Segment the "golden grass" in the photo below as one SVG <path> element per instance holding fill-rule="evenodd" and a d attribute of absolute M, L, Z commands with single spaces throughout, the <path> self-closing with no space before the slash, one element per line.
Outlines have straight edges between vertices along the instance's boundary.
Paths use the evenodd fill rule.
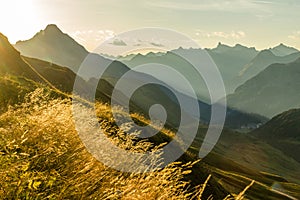
<path fill-rule="evenodd" d="M 39 89 L 26 97 L 26 102 L 21 105 L 17 108 L 12 108 L 7 112 L 0 116 L 0 136 L 1 152 L 0 161 L 1 165 L 0 178 L 0 196 L 9 199 L 42 199 L 46 198 L 55 199 L 84 199 L 88 198 L 103 199 L 139 199 L 143 198 L 154 199 L 187 199 L 191 195 L 185 189 L 188 182 L 183 181 L 183 176 L 188 173 L 193 164 L 183 165 L 179 163 L 174 163 L 159 171 L 150 173 L 140 174 L 134 174 L 124 173 L 108 168 L 96 160 L 87 152 L 76 133 L 73 122 L 71 108 L 71 104 L 69 100 L 51 99 L 46 95 L 39 95 L 44 92 Z M 135 148 L 142 145 L 141 150 L 146 146 L 152 146 L 145 141 L 135 142 Z M 101 126 L 107 126 L 106 129 L 112 131 L 117 129 L 109 123 L 105 123 L 103 120 Z M 105 113 L 102 113 L 102 117 L 105 118 Z M 111 116 L 106 116 L 107 120 Z"/>
<path fill-rule="evenodd" d="M 184 163 L 178 162 L 172 163 L 165 168 L 154 172 L 134 174 L 120 172 L 105 166 L 94 158 L 86 149 L 77 135 L 72 116 L 71 102 L 67 99 L 54 99 L 42 89 L 38 89 L 26 96 L 25 103 L 11 108 L 0 116 L 0 198 L 7 199 L 104 199 L 161 199 L 200 199 L 211 176 L 208 177 L 204 184 L 195 188 L 195 192 L 189 188 L 189 182 L 183 178 L 191 172 L 195 162 Z M 111 108 L 104 104 L 97 104 L 97 111 L 101 126 L 106 132 L 107 137 L 125 149 L 142 152 L 153 149 L 154 144 L 146 140 L 133 140 L 121 131 L 112 121 Z M 174 135 L 171 131 L 165 129 L 161 131 L 170 137 Z M 141 117 L 141 121 L 147 123 L 146 119 Z M 134 118 L 139 118 L 138 114 L 134 114 Z M 120 142 L 121 137 L 124 141 Z"/>

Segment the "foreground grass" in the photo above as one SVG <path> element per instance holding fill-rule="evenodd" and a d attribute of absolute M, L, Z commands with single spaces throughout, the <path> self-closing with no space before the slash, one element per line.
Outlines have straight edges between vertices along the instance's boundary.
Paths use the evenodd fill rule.
<path fill-rule="evenodd" d="M 89 154 L 79 138 L 75 129 L 72 116 L 71 103 L 69 99 L 55 99 L 42 89 L 38 89 L 25 97 L 25 102 L 17 106 L 12 107 L 6 112 L 0 116 L 0 198 L 7 199 L 129 199 L 200 199 L 207 184 L 210 176 L 205 183 L 193 189 L 189 188 L 189 183 L 184 177 L 190 173 L 194 163 L 190 162 L 186 163 L 177 162 L 169 165 L 165 168 L 155 172 L 136 174 L 123 173 L 104 166 Z M 98 104 L 97 108 L 100 124 L 110 139 L 124 149 L 141 152 L 153 149 L 154 144 L 147 140 L 135 140 L 135 138 L 129 137 L 120 130 L 116 126 L 111 120 L 110 108 L 103 104 Z M 163 141 L 172 137 L 173 133 L 163 128 L 162 133 L 163 137 L 157 138 Z M 147 123 L 146 119 L 141 117 L 138 123 Z M 139 116 L 135 113 L 132 117 L 137 120 Z M 240 200 L 245 191 L 238 196 Z M 121 137 L 123 142 L 119 142 Z"/>

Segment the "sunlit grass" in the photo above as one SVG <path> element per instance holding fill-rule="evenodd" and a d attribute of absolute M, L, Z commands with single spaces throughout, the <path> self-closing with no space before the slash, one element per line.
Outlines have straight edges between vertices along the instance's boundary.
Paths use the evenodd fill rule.
<path fill-rule="evenodd" d="M 162 199 L 187 199 L 190 194 L 185 190 L 187 182 L 182 180 L 184 174 L 189 173 L 192 163 L 183 166 L 179 163 L 171 165 L 160 171 L 143 174 L 130 174 L 119 172 L 104 166 L 96 160 L 86 151 L 77 134 L 74 128 L 71 109 L 71 104 L 69 100 L 55 99 L 51 99 L 46 95 L 39 95 L 44 92 L 39 89 L 26 97 L 27 101 L 17 108 L 12 108 L 0 117 L 1 152 L 0 163 L 1 161 L 0 181 L 1 185 L 0 196 L 8 198 L 23 198 L 27 199 L 36 198 L 73 198 L 78 199 L 86 197 L 101 199 L 141 199 L 139 198 Z M 135 142 L 135 148 L 142 144 L 142 151 L 146 145 L 152 146 L 145 141 Z M 102 122 L 102 126 L 108 126 L 105 128 L 114 130 L 110 123 Z M 105 118 L 105 111 L 102 116 Z M 106 116 L 108 120 L 110 116 Z"/>
<path fill-rule="evenodd" d="M 165 168 L 154 172 L 134 174 L 120 172 L 105 166 L 94 158 L 87 151 L 76 133 L 72 115 L 71 103 L 69 99 L 59 99 L 51 97 L 50 93 L 42 89 L 38 89 L 24 97 L 24 103 L 10 108 L 0 118 L 0 197 L 6 199 L 85 199 L 89 198 L 96 199 L 189 199 L 193 198 L 200 199 L 208 183 L 209 177 L 205 183 L 195 188 L 190 188 L 189 183 L 184 177 L 190 174 L 193 167 L 197 161 L 188 163 L 176 162 L 172 163 Z M 129 137 L 116 126 L 112 119 L 111 109 L 108 105 L 100 103 L 96 105 L 100 125 L 110 139 L 121 147 L 127 150 L 142 152 L 151 150 L 156 145 L 148 140 L 137 140 L 133 137 Z M 131 116 L 143 123 L 150 122 L 136 113 Z M 175 134 L 166 129 L 162 129 L 162 133 L 171 137 Z M 120 143 L 120 138 L 125 141 Z M 123 113 L 122 108 L 118 112 Z"/>

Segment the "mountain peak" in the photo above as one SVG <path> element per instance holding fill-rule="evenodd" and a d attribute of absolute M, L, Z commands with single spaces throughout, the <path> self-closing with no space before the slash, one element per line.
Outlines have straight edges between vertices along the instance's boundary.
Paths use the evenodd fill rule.
<path fill-rule="evenodd" d="M 233 47 L 238 47 L 249 48 L 240 44 L 237 44 Z"/>
<path fill-rule="evenodd" d="M 223 44 L 220 42 L 219 42 L 216 48 L 217 49 L 251 49 L 249 47 L 239 44 L 235 44 L 234 46 L 230 46 L 225 44 Z"/>
<path fill-rule="evenodd" d="M 47 32 L 58 32 L 62 33 L 62 32 L 58 27 L 56 24 L 48 24 L 45 29 L 44 31 Z"/>
<path fill-rule="evenodd" d="M 213 51 L 211 52 L 219 53 L 232 52 L 247 51 L 249 53 L 253 54 L 257 54 L 257 50 L 253 47 L 249 47 L 239 44 L 235 44 L 234 46 L 230 46 L 225 44 L 223 44 L 220 42 L 219 42 L 217 47 L 209 50 Z"/>
<path fill-rule="evenodd" d="M 270 50 L 266 49 L 261 51 L 260 51 L 258 55 L 259 56 L 275 56 L 273 52 Z"/>
<path fill-rule="evenodd" d="M 299 52 L 298 50 L 292 47 L 290 47 L 282 43 L 280 43 L 280 44 L 274 47 L 269 49 L 269 50 L 273 52 L 273 54 L 277 55 L 278 56 L 284 56 L 294 53 Z"/>
<path fill-rule="evenodd" d="M 228 45 L 222 44 L 220 41 L 217 46 L 217 48 L 228 47 L 230 47 Z"/>
<path fill-rule="evenodd" d="M 287 49 L 292 48 L 282 43 L 280 43 L 280 44 L 272 48 L 269 49 L 272 49 L 285 48 Z"/>
<path fill-rule="evenodd" d="M 88 55 L 88 51 L 71 37 L 67 34 L 62 32 L 55 24 L 50 24 L 43 30 L 42 30 L 36 34 L 30 39 L 25 41 L 18 41 L 15 46 L 16 49 L 20 51 L 22 55 L 39 59 L 54 63 L 63 66 L 67 66 L 75 72 L 77 72 L 79 66 L 84 59 Z"/>
<path fill-rule="evenodd" d="M 257 51 L 255 47 L 248 47 L 244 45 L 238 44 L 237 44 L 233 47 L 236 49 L 248 49 L 252 50 Z"/>
<path fill-rule="evenodd" d="M 45 29 L 40 32 L 40 34 L 47 36 L 52 36 L 65 35 L 58 27 L 57 25 L 53 24 L 49 24 Z"/>

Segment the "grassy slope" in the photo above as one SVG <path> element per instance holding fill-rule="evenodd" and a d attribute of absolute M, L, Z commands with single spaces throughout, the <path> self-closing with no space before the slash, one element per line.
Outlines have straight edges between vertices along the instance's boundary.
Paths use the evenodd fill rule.
<path fill-rule="evenodd" d="M 186 191 L 189 180 L 187 176 L 192 172 L 200 174 L 199 168 L 194 168 L 191 162 L 183 164 L 175 163 L 162 170 L 150 173 L 134 174 L 122 173 L 109 168 L 94 159 L 87 151 L 78 137 L 74 127 L 70 101 L 53 98 L 46 94 L 44 89 L 38 89 L 26 97 L 23 104 L 11 109 L 0 116 L 0 178 L 0 196 L 13 199 L 19 198 L 28 199 L 35 198 L 68 199 L 94 198 L 105 199 L 130 199 L 134 198 L 163 199 L 188 199 L 193 195 L 197 195 L 201 187 L 194 191 L 190 188 Z M 97 104 L 97 111 L 101 126 L 111 141 L 120 147 L 128 150 L 141 152 L 154 150 L 155 143 L 148 140 L 141 141 L 125 134 L 111 121 L 110 107 L 104 104 Z M 149 123 L 146 119 L 135 114 L 134 118 L 139 119 L 139 123 Z M 172 137 L 173 132 L 163 129 L 161 134 Z M 125 117 L 122 110 L 117 111 L 120 116 Z M 164 140 L 162 136 L 153 140 L 155 141 Z"/>
<path fill-rule="evenodd" d="M 251 136 L 224 129 L 220 139 L 212 152 L 208 156 L 203 159 L 203 164 L 213 176 L 214 179 L 228 191 L 234 193 L 243 188 L 251 182 L 251 180 L 256 180 L 255 184 L 247 191 L 246 197 L 250 199 L 264 199 L 268 196 L 268 199 L 285 199 L 288 194 L 296 198 L 300 198 L 300 187 L 299 183 L 300 171 L 300 164 L 291 158 L 288 157 L 277 149 Z M 195 139 L 191 149 L 192 153 L 197 153 L 198 148 L 202 141 L 201 136 Z M 206 127 L 202 127 L 200 132 L 206 131 Z M 275 185 L 279 185 L 279 188 L 271 187 Z M 298 181 L 298 185 L 294 183 Z"/>
<path fill-rule="evenodd" d="M 300 157 L 299 153 L 300 147 L 300 128 L 299 124 L 300 116 L 300 109 L 294 109 L 287 111 L 276 116 L 263 126 L 256 130 L 251 133 L 252 134 L 266 142 L 274 147 L 278 148 L 288 156 L 289 156 L 300 162 Z"/>
<path fill-rule="evenodd" d="M 70 103 L 68 100 L 50 99 L 42 94 L 43 90 L 39 89 L 31 95 L 27 97 L 25 103 L 17 109 L 12 109 L 0 116 L 0 131 L 1 135 L 0 144 L 0 149 L 1 175 L 0 182 L 1 186 L 0 193 L 2 197 L 9 198 L 19 198 L 30 199 L 34 196 L 36 198 L 64 198 L 79 199 L 85 197 L 105 199 L 117 199 L 121 196 L 124 198 L 128 197 L 147 198 L 155 199 L 159 196 L 165 199 L 176 196 L 183 199 L 187 198 L 188 193 L 184 191 L 186 183 L 182 179 L 185 173 L 191 165 L 184 167 L 180 165 L 171 166 L 161 171 L 148 174 L 134 175 L 126 174 L 107 168 L 93 158 L 85 149 L 78 137 L 74 128 Z M 144 152 L 146 146 L 152 146 L 146 142 L 137 142 L 134 148 Z M 120 145 L 124 148 L 130 147 L 130 138 L 127 138 L 126 142 Z M 119 130 L 114 133 L 123 137 Z M 105 111 L 101 117 L 105 118 Z M 109 124 L 105 124 L 108 129 Z"/>

